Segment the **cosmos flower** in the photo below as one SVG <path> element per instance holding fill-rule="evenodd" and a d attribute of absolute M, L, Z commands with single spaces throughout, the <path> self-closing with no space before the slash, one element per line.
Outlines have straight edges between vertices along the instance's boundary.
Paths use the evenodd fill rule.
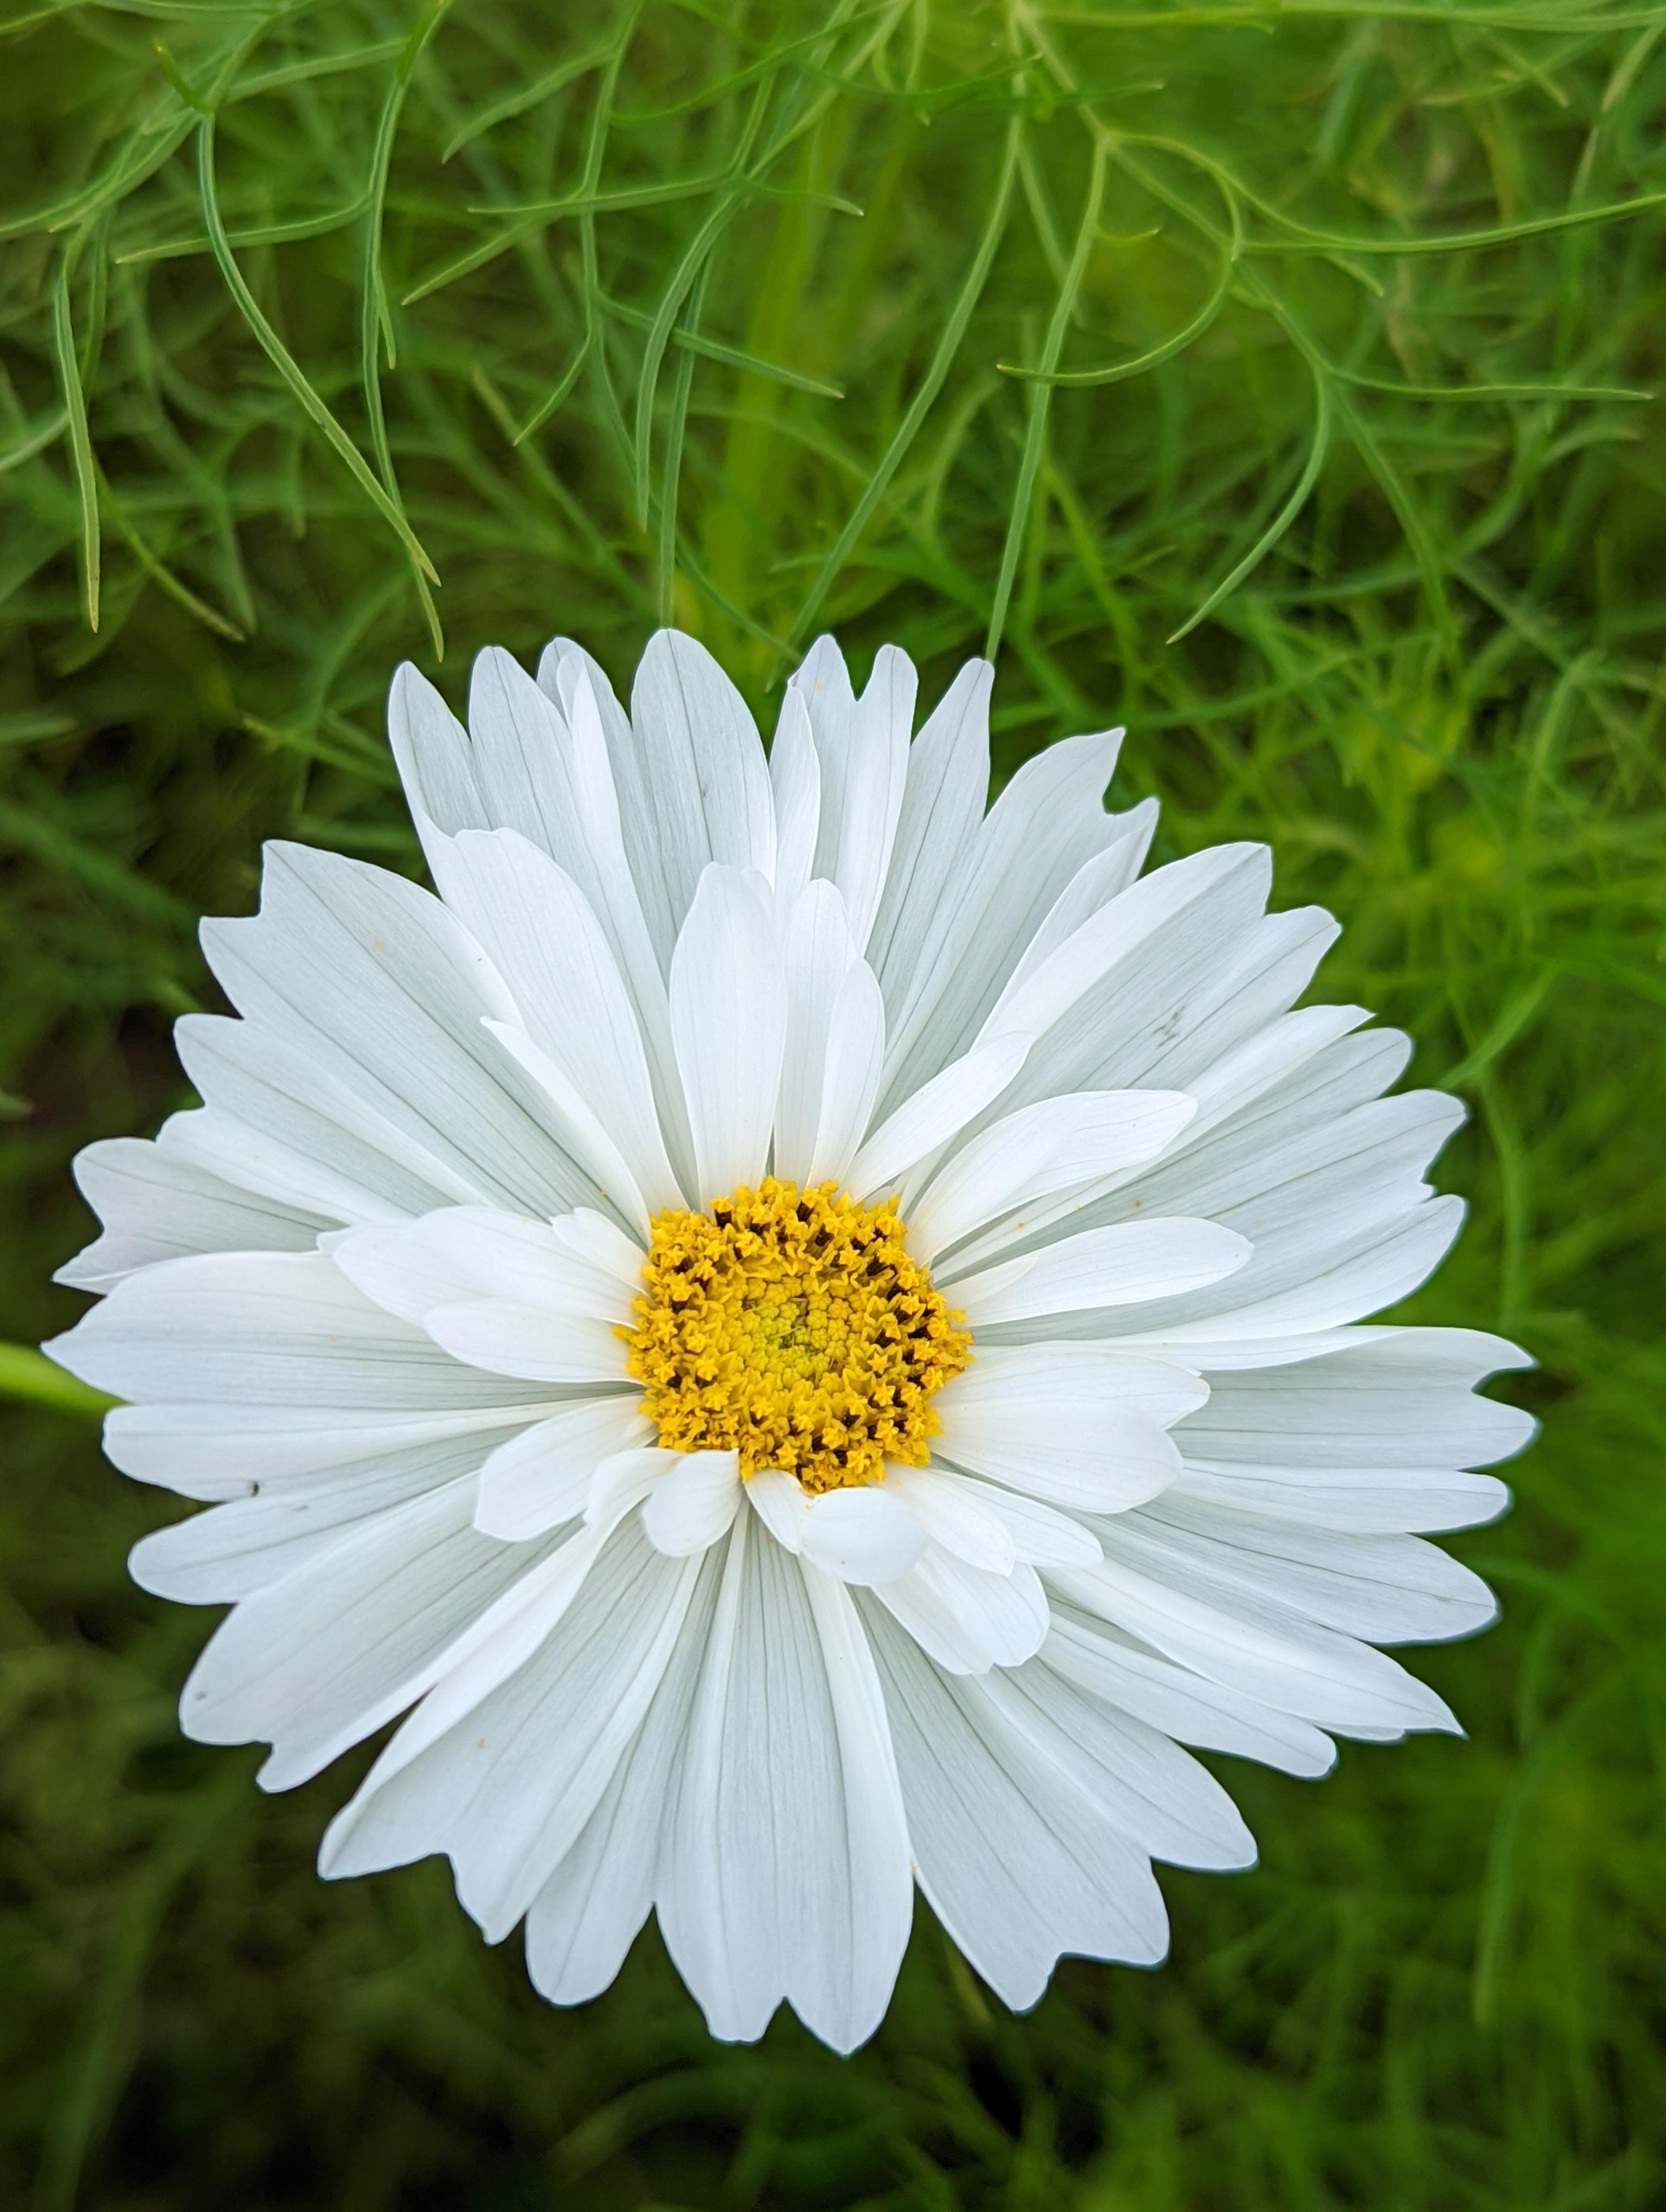
<path fill-rule="evenodd" d="M 177 1039 L 202 1107 L 81 1156 L 79 1179 L 106 1227 L 63 1279 L 104 1296 L 52 1355 L 124 1401 L 106 1431 L 118 1467 L 211 1507 L 140 1542 L 133 1573 L 161 1596 L 230 1607 L 185 1687 L 182 1725 L 201 1741 L 271 1743 L 263 1783 L 286 1789 L 405 1713 L 323 1844 L 325 1874 L 355 1875 L 446 1853 L 463 1903 L 494 1942 L 523 1922 L 532 1980 L 561 2003 L 605 1989 L 650 1911 L 717 2037 L 755 2038 L 783 1999 L 827 2043 L 850 2049 L 883 2017 L 921 1888 L 965 1957 L 1012 2007 L 1034 2002 L 1060 1954 L 1153 1963 L 1167 1936 L 1152 1862 L 1240 1869 L 1255 1848 L 1229 1794 L 1183 1745 L 1321 1774 L 1338 1735 L 1377 1741 L 1457 1725 L 1441 1699 L 1377 1647 L 1468 1634 L 1493 1614 L 1486 1586 L 1418 1534 L 1487 1520 L 1507 1494 L 1478 1468 L 1517 1449 L 1531 1423 L 1474 1386 L 1523 1356 L 1486 1334 L 1363 1324 L 1428 1275 L 1462 1211 L 1421 1180 L 1461 1109 L 1427 1091 L 1387 1097 L 1409 1047 L 1353 1006 L 1295 1007 L 1335 928 L 1318 909 L 1268 915 L 1269 856 L 1250 843 L 1206 850 L 1141 875 L 1156 808 L 1104 809 L 1121 732 L 1062 741 L 1023 766 L 987 814 L 988 665 L 969 664 L 912 741 L 915 672 L 887 647 L 859 698 L 830 639 L 793 677 L 768 757 L 740 696 L 702 647 L 664 632 L 647 649 L 626 717 L 595 662 L 562 639 L 532 678 L 500 650 L 477 662 L 466 732 L 409 666 L 392 686 L 392 740 L 438 896 L 371 865 L 291 844 L 269 847 L 258 915 L 205 925 L 206 955 L 240 1018 L 186 1017 Z"/>

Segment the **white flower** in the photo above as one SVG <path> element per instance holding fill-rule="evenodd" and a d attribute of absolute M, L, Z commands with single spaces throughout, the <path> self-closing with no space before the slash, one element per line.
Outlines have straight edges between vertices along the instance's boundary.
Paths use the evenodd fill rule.
<path fill-rule="evenodd" d="M 232 1606 L 185 1686 L 182 1725 L 205 1742 L 271 1741 L 264 1783 L 288 1788 L 411 1707 L 323 1846 L 325 1874 L 365 1873 L 443 1851 L 489 1940 L 525 1921 L 532 1979 L 562 2003 L 604 1989 L 650 1910 L 716 2036 L 755 2038 L 783 1998 L 829 2044 L 854 2047 L 883 2016 L 920 1885 L 964 1954 L 1011 2006 L 1036 2001 L 1059 1954 L 1155 1962 L 1167 1932 L 1150 1861 L 1238 1869 L 1254 1847 L 1231 1801 L 1183 1742 L 1321 1774 L 1338 1735 L 1377 1741 L 1456 1725 L 1442 1700 L 1372 1646 L 1465 1635 L 1493 1615 L 1485 1585 L 1415 1534 L 1487 1520 L 1507 1493 L 1471 1469 L 1517 1450 L 1532 1425 L 1473 1387 L 1523 1355 L 1472 1332 L 1359 1326 L 1430 1273 L 1462 1211 L 1420 1180 L 1461 1109 L 1429 1091 L 1384 1097 L 1409 1048 L 1354 1007 L 1293 1007 L 1335 928 L 1317 909 L 1268 915 L 1268 855 L 1253 844 L 1213 848 L 1140 877 L 1155 810 L 1104 811 L 1120 732 L 1061 742 L 1020 769 L 987 817 L 988 666 L 970 664 L 911 744 L 915 673 L 888 647 L 859 700 L 827 639 L 793 678 L 768 761 L 742 699 L 699 645 L 667 632 L 649 645 L 626 718 L 593 661 L 557 640 L 533 681 L 499 650 L 477 662 L 467 732 L 410 667 L 393 684 L 392 742 L 440 897 L 373 866 L 292 845 L 269 848 L 259 915 L 204 927 L 207 956 L 242 1019 L 187 1017 L 178 1042 L 204 1107 L 82 1155 L 79 1179 L 107 1227 L 63 1279 L 107 1295 L 52 1353 L 125 1401 L 106 1430 L 118 1466 L 213 1507 L 140 1543 L 134 1575 L 163 1596 Z"/>

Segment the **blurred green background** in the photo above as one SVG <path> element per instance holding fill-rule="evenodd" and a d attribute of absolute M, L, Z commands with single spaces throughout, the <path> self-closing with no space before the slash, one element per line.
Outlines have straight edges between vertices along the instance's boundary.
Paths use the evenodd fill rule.
<path fill-rule="evenodd" d="M 1231 836 L 1272 842 L 1282 904 L 1323 900 L 1348 927 L 1319 984 L 1412 1030 L 1416 1071 L 1472 1108 L 1440 1170 L 1474 1209 L 1459 1254 L 1409 1310 L 1517 1334 L 1541 1364 L 1517 1387 L 1545 1423 L 1509 1520 L 1455 1541 L 1502 1593 L 1501 1627 L 1421 1659 L 1472 1738 L 1351 1747 L 1320 1786 L 1218 1760 L 1262 1843 L 1249 1875 L 1167 1875 L 1175 1956 L 1155 1974 L 1067 1961 L 1035 2014 L 1011 2018 L 952 1955 L 923 1907 L 891 2018 L 872 2046 L 842 2063 L 782 2016 L 756 2050 L 711 2045 L 650 1929 L 605 1999 L 563 2014 L 530 1995 L 514 1942 L 485 1950 L 436 1865 L 342 1887 L 318 1882 L 312 1854 L 350 1774 L 268 1801 L 252 1784 L 259 1755 L 184 1743 L 173 1699 L 209 1621 L 130 1587 L 125 1551 L 176 1508 L 103 1464 L 91 1407 L 20 1352 L 0 1367 L 0 2202 L 39 2212 L 697 2207 L 1612 2212 L 1666 2202 L 1662 1212 L 1665 644 L 1666 8 L 1633 0 L 1173 4 L 1173 0 L 267 0 L 23 4 L 0 28 L 0 1113 L 4 1113 L 0 1334 L 29 1346 L 79 1309 L 47 1276 L 89 1233 L 66 1165 L 89 1138 L 152 1127 L 185 1098 L 168 1025 L 211 997 L 193 919 L 252 907 L 262 837 L 298 836 L 416 867 L 380 722 L 390 669 L 411 655 L 461 704 L 473 650 L 575 635 L 624 683 L 649 630 L 669 616 L 708 641 L 769 719 L 786 668 L 829 625 L 861 666 L 885 637 L 907 645 L 932 696 L 965 655 L 994 648 L 999 774 L 1062 732 L 1128 721 L 1119 801 L 1161 795 L 1160 859 Z"/>

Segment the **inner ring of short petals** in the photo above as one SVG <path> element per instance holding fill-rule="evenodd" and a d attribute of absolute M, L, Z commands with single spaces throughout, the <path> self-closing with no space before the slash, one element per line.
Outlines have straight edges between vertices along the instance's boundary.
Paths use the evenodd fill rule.
<path fill-rule="evenodd" d="M 944 1383 L 971 1362 L 971 1336 L 904 1248 L 903 1223 L 891 1206 L 863 1206 L 830 1183 L 807 1189 L 767 1176 L 756 1191 L 742 1187 L 704 1212 L 669 1210 L 656 1215 L 633 1324 L 623 1328 L 629 1373 L 645 1387 L 645 1407 L 666 1449 L 737 1451 L 742 1476 L 782 1468 L 812 1493 L 880 1481 L 887 1459 L 921 1467 L 939 1425 L 929 1401 Z"/>

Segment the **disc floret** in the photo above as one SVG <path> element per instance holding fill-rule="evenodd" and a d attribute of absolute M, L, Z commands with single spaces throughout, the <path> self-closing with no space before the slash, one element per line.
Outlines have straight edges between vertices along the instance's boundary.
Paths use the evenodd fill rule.
<path fill-rule="evenodd" d="M 892 1205 L 865 1206 L 830 1183 L 809 1189 L 767 1176 L 755 1191 L 743 1186 L 702 1212 L 668 1210 L 656 1216 L 633 1326 L 624 1328 L 629 1373 L 645 1387 L 644 1409 L 669 1450 L 737 1450 L 743 1477 L 775 1468 L 791 1473 L 812 1493 L 879 1481 L 886 1460 L 923 1466 L 939 1425 L 930 1399 L 971 1360 L 971 1336 L 905 1249 L 903 1224 Z"/>

